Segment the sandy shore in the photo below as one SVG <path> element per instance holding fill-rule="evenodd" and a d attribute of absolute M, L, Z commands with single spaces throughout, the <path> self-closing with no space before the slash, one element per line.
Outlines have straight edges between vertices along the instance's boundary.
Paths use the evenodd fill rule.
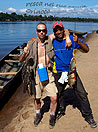
<path fill-rule="evenodd" d="M 66 108 L 66 114 L 61 119 L 56 122 L 54 129 L 49 129 L 49 112 L 48 105 L 49 101 L 47 98 L 48 103 L 47 104 L 47 110 L 46 110 L 42 119 L 38 127 L 34 127 L 33 122 L 35 115 L 33 100 L 34 102 L 33 97 L 29 97 L 27 94 L 23 94 L 22 89 L 23 89 L 21 84 L 19 88 L 13 96 L 5 106 L 0 112 L 0 132 L 47 132 L 45 131 L 50 132 L 98 132 L 98 127 L 96 128 L 91 128 L 86 121 L 85 121 L 80 112 L 77 108 L 73 108 L 72 105 L 68 105 Z M 90 102 L 94 117 L 97 123 L 98 123 L 98 34 L 94 33 L 90 34 L 88 36 L 85 40 L 89 46 L 91 48 L 90 49 L 89 53 L 83 53 L 79 52 L 76 54 L 77 62 L 77 67 L 79 75 L 84 85 L 86 90 L 88 93 L 88 97 L 90 101 Z M 74 99 L 75 98 L 69 95 L 68 94 L 68 98 L 70 98 Z M 45 101 L 44 99 L 42 102 Z"/>

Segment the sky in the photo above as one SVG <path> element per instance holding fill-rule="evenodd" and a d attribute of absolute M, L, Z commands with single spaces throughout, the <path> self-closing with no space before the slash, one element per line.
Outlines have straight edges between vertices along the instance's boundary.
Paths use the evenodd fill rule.
<path fill-rule="evenodd" d="M 60 17 L 72 17 L 89 18 L 98 18 L 98 1 L 96 0 L 0 0 L 0 12 L 5 12 L 9 13 L 16 12 L 17 14 L 21 14 L 34 15 L 51 16 L 49 15 Z"/>

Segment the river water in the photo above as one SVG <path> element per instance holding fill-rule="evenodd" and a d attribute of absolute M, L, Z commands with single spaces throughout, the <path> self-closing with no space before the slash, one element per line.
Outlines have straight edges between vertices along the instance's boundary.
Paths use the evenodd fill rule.
<path fill-rule="evenodd" d="M 41 21 L 28 21 L 24 22 L 0 22 L 0 60 L 3 57 L 14 48 L 19 45 L 22 45 L 23 43 L 28 41 L 31 37 L 35 37 L 37 36 L 36 33 L 36 28 L 37 24 Z M 94 23 L 78 22 L 74 23 L 76 22 L 63 22 L 64 28 L 75 30 L 81 32 L 86 32 L 90 33 L 94 30 L 97 30 L 98 28 L 98 23 Z M 47 21 L 43 22 L 47 25 L 48 33 L 46 34 L 50 34 L 53 33 L 52 27 L 53 21 Z"/>

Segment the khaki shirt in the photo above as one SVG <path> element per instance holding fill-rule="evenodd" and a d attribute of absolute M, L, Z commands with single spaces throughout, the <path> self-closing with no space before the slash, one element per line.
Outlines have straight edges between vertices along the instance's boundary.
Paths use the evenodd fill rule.
<path fill-rule="evenodd" d="M 34 72 L 34 76 L 36 76 L 36 71 L 38 63 L 38 38 L 34 39 L 32 39 L 28 41 L 29 50 L 30 52 L 28 57 L 26 58 L 28 59 L 32 58 L 34 63 L 32 67 L 31 65 L 30 67 Z M 48 55 L 51 66 L 53 66 L 53 56 L 55 55 L 54 52 L 52 42 L 50 38 L 46 36 L 45 42 L 44 42 L 46 54 Z"/>

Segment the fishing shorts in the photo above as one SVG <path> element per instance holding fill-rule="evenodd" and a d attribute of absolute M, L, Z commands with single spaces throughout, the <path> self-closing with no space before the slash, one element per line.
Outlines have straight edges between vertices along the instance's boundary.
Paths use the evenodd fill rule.
<path fill-rule="evenodd" d="M 36 89 L 36 98 L 41 98 L 43 95 L 44 94 L 47 96 L 52 97 L 53 96 L 57 96 L 57 93 L 58 91 L 54 81 L 54 76 L 53 78 L 52 71 L 51 73 L 49 70 L 48 75 L 49 80 L 47 81 L 41 82 L 39 81 L 39 77 L 37 73 L 36 76 L 36 87 L 35 85 Z"/>

